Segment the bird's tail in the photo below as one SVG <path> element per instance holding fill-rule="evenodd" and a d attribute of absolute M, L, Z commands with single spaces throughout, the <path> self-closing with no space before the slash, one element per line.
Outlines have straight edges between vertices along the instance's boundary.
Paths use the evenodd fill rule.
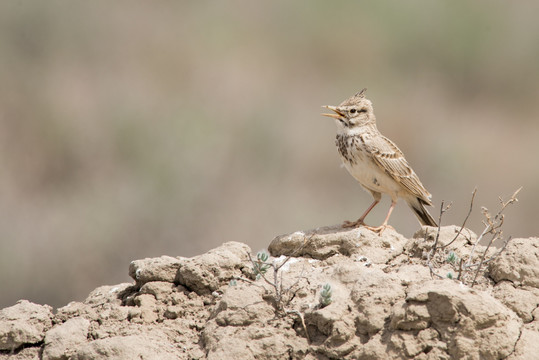
<path fill-rule="evenodd" d="M 430 214 L 425 207 L 425 203 L 419 198 L 416 198 L 411 201 L 408 201 L 408 204 L 413 211 L 416 216 L 421 224 L 427 226 L 438 227 L 438 225 Z"/>

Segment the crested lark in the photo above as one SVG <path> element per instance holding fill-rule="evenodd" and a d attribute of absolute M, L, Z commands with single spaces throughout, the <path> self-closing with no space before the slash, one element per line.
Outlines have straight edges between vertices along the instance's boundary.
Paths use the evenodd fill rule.
<path fill-rule="evenodd" d="M 372 104 L 364 95 L 366 88 L 336 106 L 323 106 L 335 113 L 322 115 L 334 118 L 337 126 L 336 144 L 343 163 L 350 174 L 373 196 L 374 200 L 361 217 L 355 222 L 346 221 L 342 226 L 349 227 L 364 226 L 371 230 L 381 233 L 388 227 L 388 220 L 399 198 L 403 198 L 413 211 L 422 225 L 437 226 L 436 222 L 425 208 L 425 205 L 432 206 L 431 195 L 424 187 L 398 147 L 390 140 L 382 135 L 377 128 Z M 391 198 L 392 202 L 386 217 L 382 225 L 377 227 L 370 227 L 363 222 L 368 213 L 379 203 L 382 194 L 388 194 Z"/>

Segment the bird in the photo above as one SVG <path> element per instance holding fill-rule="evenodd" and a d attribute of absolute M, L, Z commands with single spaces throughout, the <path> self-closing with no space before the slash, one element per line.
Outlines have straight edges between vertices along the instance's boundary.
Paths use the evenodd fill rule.
<path fill-rule="evenodd" d="M 372 102 L 365 97 L 366 88 L 347 99 L 337 106 L 322 106 L 334 112 L 321 114 L 334 119 L 337 127 L 336 145 L 344 166 L 348 171 L 362 186 L 365 190 L 371 194 L 374 200 L 358 220 L 353 222 L 345 221 L 342 226 L 346 228 L 363 226 L 381 235 L 386 228 L 391 227 L 388 222 L 392 212 L 396 205 L 399 198 L 404 199 L 416 216 L 421 225 L 437 227 L 437 223 L 424 206 L 432 206 L 432 195 L 428 192 L 395 143 L 380 133 L 377 127 Z M 391 197 L 391 205 L 384 221 L 380 226 L 375 227 L 364 224 L 364 219 L 380 201 L 383 193 Z"/>

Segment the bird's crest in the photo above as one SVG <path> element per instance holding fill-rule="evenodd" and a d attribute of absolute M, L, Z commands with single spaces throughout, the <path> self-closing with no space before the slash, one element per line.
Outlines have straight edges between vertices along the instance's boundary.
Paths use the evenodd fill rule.
<path fill-rule="evenodd" d="M 339 106 L 347 106 L 359 103 L 361 100 L 365 98 L 365 93 L 367 89 L 368 88 L 363 88 L 362 90 L 358 92 L 354 95 L 342 102 Z"/>
<path fill-rule="evenodd" d="M 363 88 L 360 92 L 356 93 L 355 96 L 356 97 L 364 98 L 365 97 L 365 93 L 367 89 L 368 88 Z"/>

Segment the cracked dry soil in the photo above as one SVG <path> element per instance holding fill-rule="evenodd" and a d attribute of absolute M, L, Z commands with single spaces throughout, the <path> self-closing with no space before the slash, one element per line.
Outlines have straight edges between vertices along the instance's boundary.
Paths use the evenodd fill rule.
<path fill-rule="evenodd" d="M 97 288 L 82 302 L 73 302 L 54 311 L 51 307 L 22 300 L 13 306 L 0 310 L 0 359 L 282 359 L 539 359 L 539 238 L 513 239 L 503 254 L 487 264 L 474 288 L 455 280 L 433 278 L 426 263 L 426 254 L 433 244 L 432 228 L 424 228 L 409 239 L 389 229 L 380 237 L 365 229 L 343 229 L 337 226 L 277 236 L 268 248 L 276 264 L 291 256 L 279 272 L 284 291 L 282 301 L 276 305 L 275 289 L 262 279 L 255 280 L 248 254 L 252 250 L 245 244 L 229 242 L 204 254 L 191 258 L 165 256 L 133 261 L 128 272 L 135 282 Z M 475 234 L 466 229 L 447 249 L 460 257 L 470 253 Z M 322 285 L 331 284 L 331 304 L 322 308 L 319 304 L 319 295 Z M 440 275 L 455 271 L 455 266 L 445 261 L 442 255 L 433 264 Z M 458 227 L 443 227 L 439 240 L 442 245 L 454 239 Z M 265 275 L 271 283 L 274 274 L 270 271 Z"/>

